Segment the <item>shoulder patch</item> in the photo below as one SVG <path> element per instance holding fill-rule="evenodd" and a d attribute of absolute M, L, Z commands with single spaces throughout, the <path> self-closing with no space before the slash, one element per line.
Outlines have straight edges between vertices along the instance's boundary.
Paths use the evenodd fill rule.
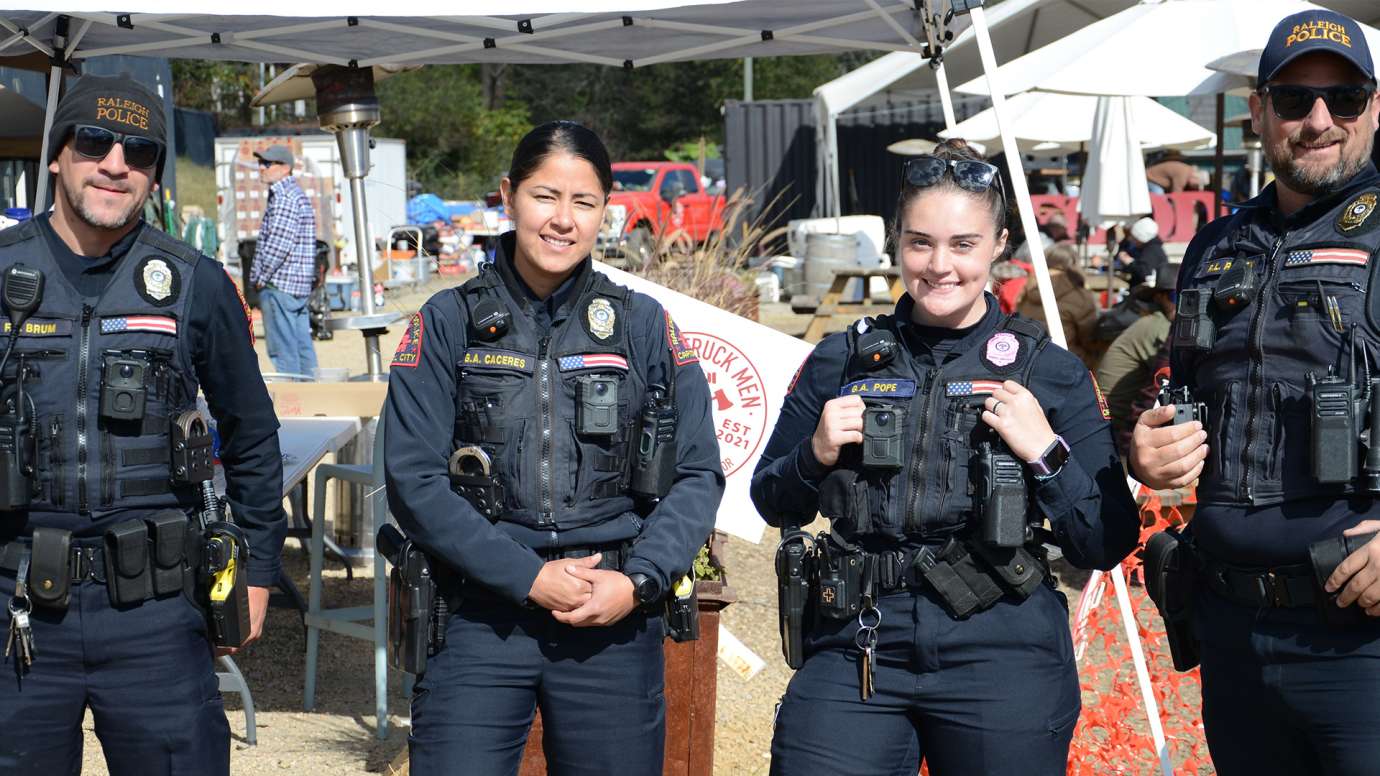
<path fill-rule="evenodd" d="M 419 364 L 421 348 L 424 332 L 424 320 L 420 310 L 412 316 L 395 352 L 391 366 L 398 367 L 416 368 Z"/>
<path fill-rule="evenodd" d="M 256 341 L 253 324 L 252 312 L 240 287 L 229 273 L 227 268 L 222 268 L 234 289 L 239 300 L 246 319 L 246 325 L 249 337 L 249 342 L 252 348 Z"/>
<path fill-rule="evenodd" d="M 665 330 L 668 347 L 672 355 L 673 360 L 676 366 L 684 366 L 698 362 L 699 358 L 697 351 L 685 341 L 678 327 L 673 320 L 669 311 L 664 311 L 665 319 Z M 798 379 L 799 373 L 798 369 L 796 376 Z M 790 385 L 794 386 L 794 379 Z"/>
<path fill-rule="evenodd" d="M 808 359 L 808 355 L 800 364 L 789 382 L 786 393 L 789 395 L 794 391 Z"/>
<path fill-rule="evenodd" d="M 134 270 L 134 283 L 139 296 L 152 305 L 160 307 L 168 306 L 176 302 L 180 294 L 182 284 L 180 274 L 169 257 L 159 254 L 152 254 L 140 259 Z"/>
<path fill-rule="evenodd" d="M 859 396 L 880 398 L 903 397 L 913 397 L 916 392 L 916 384 L 914 380 L 896 379 L 883 379 L 877 380 L 869 379 L 852 382 L 841 387 L 839 395 L 844 396 L 854 395 Z"/>
<path fill-rule="evenodd" d="M 465 351 L 462 357 L 460 366 L 468 368 L 475 368 L 483 370 L 498 370 L 515 371 L 530 375 L 534 372 L 534 358 L 525 354 L 510 350 L 477 348 L 472 348 Z"/>
<path fill-rule="evenodd" d="M 1101 388 L 1094 373 L 1090 370 L 1088 373 L 1090 378 L 1100 412 L 1104 420 L 1111 420 L 1111 412 L 1104 393 Z"/>
<path fill-rule="evenodd" d="M 1377 191 L 1368 191 L 1358 195 L 1344 206 L 1335 223 L 1336 230 L 1341 234 L 1349 236 L 1367 233 L 1375 229 L 1380 219 L 1372 219 L 1380 199 Z"/>

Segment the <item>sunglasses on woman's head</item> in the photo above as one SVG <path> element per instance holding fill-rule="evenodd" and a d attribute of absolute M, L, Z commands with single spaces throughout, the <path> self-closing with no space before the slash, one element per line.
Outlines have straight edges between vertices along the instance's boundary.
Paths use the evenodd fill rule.
<path fill-rule="evenodd" d="M 102 160 L 108 155 L 117 142 L 122 144 L 125 162 L 129 167 L 145 169 L 153 168 L 162 154 L 163 145 L 159 142 L 147 137 L 118 133 L 102 127 L 89 125 L 78 125 L 74 131 L 72 147 L 77 154 L 89 159 Z"/>
<path fill-rule="evenodd" d="M 1004 198 L 1004 194 L 998 168 L 988 163 L 974 160 L 948 160 L 930 155 L 920 155 L 907 160 L 903 169 L 903 184 L 911 187 L 922 188 L 932 187 L 948 173 L 959 187 L 972 192 L 981 193 L 995 187 Z"/>
<path fill-rule="evenodd" d="M 1333 117 L 1344 119 L 1354 119 L 1364 111 L 1370 100 L 1374 87 L 1369 85 L 1340 85 L 1324 87 L 1315 87 L 1287 84 L 1268 84 L 1260 89 L 1260 94 L 1268 97 L 1274 115 L 1281 120 L 1293 121 L 1302 119 L 1311 113 L 1318 98 L 1322 98 Z"/>

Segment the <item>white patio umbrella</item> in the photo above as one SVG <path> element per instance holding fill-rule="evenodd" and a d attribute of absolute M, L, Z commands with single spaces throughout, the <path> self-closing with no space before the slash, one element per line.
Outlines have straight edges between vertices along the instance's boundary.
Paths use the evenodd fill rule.
<path fill-rule="evenodd" d="M 1114 96 L 1178 96 L 1221 93 L 1241 85 L 1238 77 L 1208 69 L 1208 64 L 1222 57 L 1264 45 L 1274 27 L 1283 17 L 1312 8 L 1327 7 L 1362 21 L 1375 19 L 1375 0 L 1332 0 L 1316 3 L 1293 0 L 1147 0 L 1138 5 L 1087 26 L 1051 44 L 1004 64 L 999 70 L 1000 82 L 1009 95 L 1031 90 Z M 957 91 L 973 94 L 988 94 L 985 79 L 976 78 L 960 85 Z M 1380 30 L 1361 24 L 1371 50 L 1380 50 Z"/>
<path fill-rule="evenodd" d="M 1084 219 L 1093 226 L 1102 226 L 1152 212 L 1142 153 L 1137 142 L 1136 118 L 1129 97 L 1097 97 L 1091 140 L 1080 201 L 1080 210 Z"/>
<path fill-rule="evenodd" d="M 1092 96 L 1029 92 L 1012 97 L 1008 102 L 1018 147 L 1023 153 L 1042 152 L 1056 153 L 1077 151 L 1091 141 L 1094 135 L 1094 120 L 1100 99 Z M 1129 138 L 1143 150 L 1169 148 L 1188 150 L 1210 147 L 1217 141 L 1214 133 L 1149 98 L 1135 97 L 1126 100 L 1133 130 Z M 984 145 L 990 155 L 1003 150 L 994 112 L 988 109 L 938 134 L 943 138 L 959 138 Z"/>

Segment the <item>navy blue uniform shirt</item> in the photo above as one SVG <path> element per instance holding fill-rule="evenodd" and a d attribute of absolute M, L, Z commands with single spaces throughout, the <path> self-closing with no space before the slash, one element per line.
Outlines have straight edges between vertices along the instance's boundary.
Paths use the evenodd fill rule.
<path fill-rule="evenodd" d="M 1051 357 L 1052 344 L 1036 361 L 1028 387 L 1039 401 L 1054 431 L 1069 443 L 1071 456 L 1059 474 L 1038 484 L 1032 495 L 1042 514 L 1046 515 L 1069 562 L 1079 567 L 1109 569 L 1135 549 L 1139 534 L 1137 509 L 1128 491 L 1108 421 L 1102 415 L 1090 374 L 1084 369 L 1067 369 L 1067 360 Z M 826 402 L 837 397 L 844 382 L 847 353 L 846 334 L 826 336 L 809 356 L 783 406 L 782 411 L 754 475 L 752 491 L 754 501 L 769 524 L 777 527 L 818 511 L 819 486 L 830 470 L 816 459 L 810 442 Z M 913 302 L 908 294 L 898 303 L 895 315 L 900 323 L 902 358 L 911 358 L 923 366 L 935 366 L 964 351 L 977 347 L 998 328 L 1002 315 L 993 296 L 987 294 L 987 313 L 979 323 L 960 330 L 915 325 L 910 318 Z"/>
<path fill-rule="evenodd" d="M 1215 557 L 1237 565 L 1269 567 L 1307 562 L 1309 545 L 1319 540 L 1335 537 L 1365 519 L 1379 517 L 1373 499 L 1363 496 L 1341 498 L 1329 496 L 1255 507 L 1200 502 L 1191 522 L 1191 531 L 1199 547 Z M 1334 194 L 1320 197 L 1286 218 L 1279 210 L 1273 183 L 1257 197 L 1239 206 L 1260 216 L 1249 228 L 1269 231 L 1263 240 L 1304 229 L 1324 218 L 1330 218 L 1329 211 L 1349 195 L 1380 185 L 1380 173 L 1369 163 Z M 1237 220 L 1226 216 L 1207 223 L 1189 244 L 1179 275 L 1179 287 L 1196 272 L 1198 265 L 1205 260 L 1204 252 L 1224 237 Z M 1300 443 L 1289 451 L 1296 456 L 1288 465 L 1308 467 L 1307 449 Z M 1171 356 L 1176 384 L 1192 379 Z M 1378 293 L 1373 287 L 1367 293 Z M 1191 385 L 1197 392 L 1201 386 Z"/>
<path fill-rule="evenodd" d="M 564 531 L 538 530 L 507 521 L 492 523 L 450 487 L 447 468 L 456 413 L 457 360 L 468 323 L 456 289 L 448 289 L 435 295 L 422 306 L 420 357 L 416 368 L 390 370 L 389 390 L 384 409 L 386 470 L 389 506 L 403 531 L 434 557 L 517 604 L 524 601 L 544 561 L 538 550 L 603 545 L 637 539 L 622 571 L 646 573 L 668 591 L 711 532 L 724 484 L 717 440 L 713 431 L 708 385 L 697 363 L 674 368 L 678 412 L 676 479 L 669 492 L 645 518 L 631 512 L 599 524 Z M 586 273 L 594 271 L 588 258 L 547 300 L 538 300 L 510 267 L 511 236 L 507 234 L 494 264 L 515 299 L 523 300 L 524 310 L 512 312 L 556 328 L 576 313 L 571 308 Z M 633 295 L 628 326 L 632 367 L 646 371 L 649 383 L 667 383 L 665 369 L 669 365 L 663 308 L 645 296 Z"/>
<path fill-rule="evenodd" d="M 218 261 L 204 259 L 197 263 L 187 290 L 194 300 L 183 336 L 190 338 L 197 379 L 217 424 L 220 441 L 220 458 L 225 472 L 228 496 L 235 522 L 246 532 L 250 548 L 248 578 L 250 586 L 273 586 L 279 574 L 281 549 L 288 525 L 282 505 L 283 468 L 277 433 L 279 424 L 261 374 L 250 338 L 249 325 L 237 289 Z M 70 250 L 53 229 L 46 214 L 38 217 L 42 232 L 59 266 L 78 292 L 92 301 L 102 294 L 116 268 L 134 244 L 141 230 L 152 227 L 142 223 L 100 257 L 83 257 Z M 72 522 L 75 538 L 98 538 L 110 527 L 129 517 L 118 511 Z"/>

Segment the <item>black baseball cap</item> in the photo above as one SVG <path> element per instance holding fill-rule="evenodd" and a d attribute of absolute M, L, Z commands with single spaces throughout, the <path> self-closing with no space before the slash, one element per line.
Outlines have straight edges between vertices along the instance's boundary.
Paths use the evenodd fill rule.
<path fill-rule="evenodd" d="M 1261 56 L 1258 69 L 1257 86 L 1264 86 L 1292 61 L 1302 55 L 1315 52 L 1328 52 L 1344 58 L 1360 71 L 1370 81 L 1375 81 L 1374 67 L 1363 30 L 1358 22 L 1340 13 L 1320 8 L 1289 15 L 1276 25 Z"/>
<path fill-rule="evenodd" d="M 48 160 L 55 159 L 77 125 L 99 126 L 118 133 L 141 136 L 155 140 L 166 149 L 167 143 L 163 100 L 146 87 L 127 75 L 115 76 L 86 75 L 78 79 L 61 99 L 56 109 L 49 139 Z"/>

